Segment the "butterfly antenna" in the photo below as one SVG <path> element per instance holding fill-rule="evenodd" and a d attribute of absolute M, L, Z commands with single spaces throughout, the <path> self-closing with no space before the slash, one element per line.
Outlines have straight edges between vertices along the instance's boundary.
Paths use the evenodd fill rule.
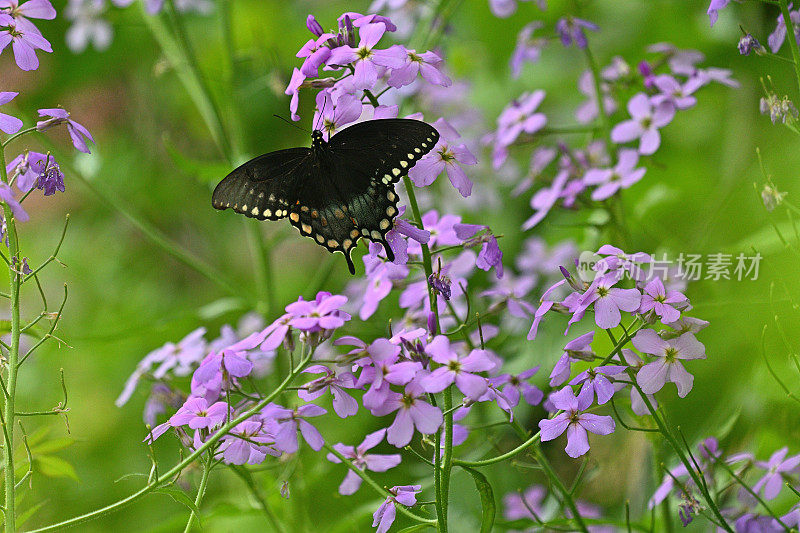
<path fill-rule="evenodd" d="M 324 121 L 324 113 L 328 98 L 323 98 L 323 106 L 321 110 L 314 128 L 315 130 L 319 130 L 320 121 Z"/>
<path fill-rule="evenodd" d="M 273 116 L 285 122 L 291 126 L 296 128 L 306 133 L 310 133 L 309 131 L 304 128 L 299 126 L 293 122 L 284 117 L 277 114 L 273 114 Z"/>

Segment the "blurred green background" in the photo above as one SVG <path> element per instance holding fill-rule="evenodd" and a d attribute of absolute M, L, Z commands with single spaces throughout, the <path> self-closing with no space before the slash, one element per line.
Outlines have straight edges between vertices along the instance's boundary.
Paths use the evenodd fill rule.
<path fill-rule="evenodd" d="M 800 300 L 797 258 L 780 244 L 770 220 L 791 234 L 784 210 L 768 214 L 752 184 L 763 182 L 755 151 L 760 148 L 767 171 L 791 201 L 799 195 L 797 137 L 758 113 L 759 77 L 769 73 L 779 94 L 798 95 L 790 64 L 761 57 L 740 57 L 736 50 L 740 23 L 764 43 L 777 12 L 749 2 L 726 9 L 712 30 L 705 14 L 707 3 L 676 0 L 553 2 L 547 14 L 524 2 L 509 20 L 492 17 L 486 0 L 465 0 L 455 12 L 441 46 L 453 77 L 471 83 L 470 102 L 485 114 L 488 132 L 501 108 L 523 91 L 539 88 L 549 91 L 542 108 L 555 124 L 570 123 L 572 110 L 583 99 L 574 86 L 585 64 L 579 50 L 550 45 L 539 63 L 527 66 L 519 80 L 510 79 L 508 61 L 518 29 L 535 18 L 551 23 L 568 11 L 598 23 L 602 31 L 590 36 L 592 49 L 602 65 L 618 54 L 634 65 L 644 58 L 647 44 L 665 41 L 706 54 L 705 66 L 731 68 L 742 87 L 735 90 L 716 84 L 700 91 L 696 108 L 680 113 L 662 132 L 662 148 L 651 160 L 646 178 L 622 195 L 631 239 L 627 251 L 752 254 L 754 248 L 764 256 L 758 281 L 700 281 L 688 289 L 695 316 L 712 322 L 699 338 L 707 347 L 708 359 L 687 365 L 696 378 L 692 394 L 679 402 L 671 385 L 660 396 L 672 420 L 692 442 L 731 426 L 722 442 L 728 450 L 750 449 L 763 458 L 800 438 L 797 410 L 768 374 L 760 350 L 762 328 L 767 324 L 766 353 L 777 372 L 797 391 L 798 377 L 772 319 L 777 314 L 794 351 L 800 316 L 786 295 Z M 67 345 L 50 342 L 22 369 L 18 401 L 25 410 L 49 409 L 61 399 L 58 370 L 63 367 L 69 392 L 69 428 L 56 417 L 25 421 L 28 434 L 47 427 L 49 438 L 75 440 L 40 469 L 56 476 L 36 473 L 21 508 L 45 502 L 25 527 L 39 526 L 98 508 L 135 491 L 145 480 L 124 475 L 150 470 L 141 414 L 145 396 L 143 389 L 121 410 L 113 405 L 128 375 L 147 352 L 202 325 L 212 339 L 223 323 L 235 323 L 246 309 L 217 313 L 206 306 L 229 295 L 167 254 L 67 171 L 66 193 L 46 198 L 34 193 L 24 204 L 33 217 L 20 227 L 24 253 L 34 266 L 48 257 L 59 236 L 66 213 L 72 217 L 60 257 L 68 268 L 53 265 L 41 277 L 52 308 L 67 283 L 70 291 L 58 335 Z M 30 123 L 36 108 L 64 106 L 96 136 L 93 154 L 73 161 L 94 187 L 222 271 L 248 292 L 255 291 L 252 255 L 244 225 L 252 222 L 210 208 L 210 190 L 227 168 L 197 111 L 150 34 L 138 6 L 109 11 L 116 32 L 109 50 L 72 55 L 63 42 L 68 23 L 63 17 L 38 25 L 55 47 L 35 73 L 21 73 L 8 50 L 0 55 L 0 89 L 20 91 L 14 109 Z M 187 27 L 207 81 L 228 119 L 240 109 L 242 129 L 235 132 L 248 156 L 308 142 L 307 135 L 270 116 L 288 114 L 288 97 L 283 95 L 298 49 L 308 38 L 304 19 L 311 12 L 328 28 L 343 11 L 367 12 L 368 1 L 232 0 L 234 43 L 224 41 L 218 16 L 185 16 Z M 380 499 L 363 488 L 356 497 L 340 497 L 335 490 L 345 471 L 306 450 L 301 461 L 271 467 L 257 475 L 263 494 L 292 531 L 366 531 Z M 613 438 L 593 440 L 589 477 L 579 497 L 599 504 L 619 518 L 626 498 L 639 511 L 651 492 L 646 437 L 619 431 Z M 278 242 L 272 253 L 278 310 L 308 290 L 327 254 L 284 224 L 263 223 L 257 229 Z M 202 526 L 209 531 L 265 531 L 264 521 L 250 508 L 241 480 L 221 469 L 213 473 Z M 80 531 L 174 531 L 184 525 L 188 510 L 165 495 L 153 495 L 119 512 L 79 527 Z M 543 365 L 540 386 L 560 352 L 562 319 L 550 318 L 535 343 L 511 341 L 495 347 L 501 355 Z M 525 238 L 518 227 L 531 214 L 525 197 L 507 201 L 505 208 L 464 215 L 467 222 L 484 222 L 505 236 L 500 244 L 510 260 Z M 459 471 L 454 476 L 453 530 L 468 531 L 477 524 L 478 500 L 467 477 Z M 553 243 L 569 238 L 586 245 L 594 244 L 593 236 L 571 225 L 581 217 L 565 211 L 554 215 L 533 231 Z M 378 425 L 372 418 L 323 421 L 320 429 L 331 440 L 355 444 Z M 534 471 L 509 466 L 489 472 L 498 497 L 539 479 Z M 409 463 L 379 478 L 388 486 L 407 483 L 425 472 Z M 370 323 L 353 329 L 379 336 L 391 311 L 387 301 Z M 164 471 L 179 457 L 174 438 L 156 446 Z M 333 275 L 323 287 L 339 292 L 349 278 L 339 257 Z M 553 445 L 546 448 L 566 477 L 578 466 Z M 24 316 L 32 317 L 41 309 L 35 289 L 26 286 Z M 498 187 L 497 179 L 488 171 L 468 173 L 478 188 Z M 71 153 L 65 131 L 47 132 L 63 153 Z M 310 126 L 312 98 L 302 98 L 302 126 Z M 7 150 L 8 159 L 38 142 L 16 142 Z M 202 165 L 178 164 L 166 145 Z M 228 85 L 227 54 L 233 54 L 236 70 L 233 86 Z M 290 499 L 281 498 L 278 491 L 283 480 L 289 480 Z M 775 284 L 775 311 L 769 305 L 771 284 Z"/>

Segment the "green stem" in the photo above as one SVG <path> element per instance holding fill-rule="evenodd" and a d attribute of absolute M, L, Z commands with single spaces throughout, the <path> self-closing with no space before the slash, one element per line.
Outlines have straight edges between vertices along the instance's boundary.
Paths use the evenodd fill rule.
<path fill-rule="evenodd" d="M 564 485 L 542 452 L 537 448 L 533 449 L 539 463 L 543 468 L 548 477 L 551 481 L 561 493 L 565 504 L 572 511 L 574 519 L 578 528 L 585 533 L 589 533 L 587 527 L 580 514 L 569 490 Z"/>
<path fill-rule="evenodd" d="M 800 48 L 795 38 L 794 25 L 791 20 L 788 4 L 788 0 L 778 0 L 778 2 L 786 28 L 787 38 L 792 55 L 794 68 L 798 84 L 798 88 L 800 91 Z"/>
<path fill-rule="evenodd" d="M 194 503 L 196 508 L 199 509 L 205 495 L 208 480 L 211 470 L 211 466 L 212 458 L 208 457 L 203 463 L 202 475 Z M 192 510 L 183 533 L 189 533 L 197 520 L 198 520 L 198 517 L 194 510 Z"/>
<path fill-rule="evenodd" d="M 242 467 L 232 466 L 232 470 L 240 477 L 247 486 L 251 494 L 258 504 L 272 528 L 277 533 L 286 533 L 286 531 L 281 523 L 277 518 L 268 504 L 260 493 L 258 487 L 254 481 L 252 476 L 248 470 Z"/>
<path fill-rule="evenodd" d="M 537 432 L 527 440 L 515 448 L 501 455 L 483 460 L 472 461 L 456 459 L 453 460 L 453 464 L 458 466 L 477 467 L 487 466 L 501 462 L 510 459 L 534 445 L 540 440 L 541 432 Z M 502 422 L 502 424 L 506 424 L 508 422 Z"/>
<path fill-rule="evenodd" d="M 377 492 L 383 496 L 393 496 L 388 490 L 379 484 L 365 471 L 355 466 L 352 462 L 333 447 L 325 442 L 324 448 L 333 455 L 335 456 L 351 470 L 360 477 Z M 395 508 L 410 518 L 418 522 L 428 524 L 435 525 L 438 521 L 420 516 L 413 512 L 403 505 L 396 503 Z"/>
<path fill-rule="evenodd" d="M 32 127 L 26 128 L 21 130 L 15 134 L 12 135 L 7 138 L 0 144 L 0 148 L 4 148 L 13 141 L 18 138 L 29 133 L 37 131 L 36 125 Z"/>
<path fill-rule="evenodd" d="M 449 501 L 449 484 L 453 461 L 453 411 L 452 384 L 444 390 L 444 449 L 441 468 L 441 479 L 440 488 L 442 496 L 441 507 L 442 505 L 442 515 L 444 519 L 444 524 L 440 526 L 440 531 L 447 532 L 448 507 Z"/>
<path fill-rule="evenodd" d="M 288 387 L 294 380 L 309 364 L 313 355 L 313 349 L 308 352 L 300 362 L 275 390 L 248 410 L 226 423 L 203 444 L 190 454 L 182 461 L 163 474 L 156 480 L 129 496 L 100 509 L 54 524 L 31 531 L 30 533 L 38 533 L 56 530 L 81 524 L 118 510 L 138 500 L 162 486 L 169 484 L 185 468 L 214 446 L 237 425 L 256 415 Z"/>
<path fill-rule="evenodd" d="M 6 394 L 4 406 L 5 444 L 4 454 L 5 500 L 4 512 L 5 520 L 5 530 L 10 533 L 16 531 L 15 505 L 16 501 L 15 485 L 14 450 L 15 396 L 17 381 L 20 338 L 20 292 L 21 276 L 12 265 L 9 269 L 10 282 L 11 328 L 11 342 L 7 364 L 8 374 L 5 389 Z M 19 253 L 19 245 L 13 213 L 7 204 L 3 202 L 3 209 L 7 227 L 7 233 L 10 253 L 12 258 L 16 257 L 20 262 Z M 0 148 L 0 179 L 4 183 L 8 183 L 4 151 Z"/>
<path fill-rule="evenodd" d="M 591 72 L 593 85 L 596 95 L 598 111 L 598 116 L 600 120 L 602 133 L 607 152 L 611 155 L 614 151 L 614 146 L 610 137 L 610 120 L 606 112 L 603 100 L 603 94 L 601 90 L 601 74 L 596 61 L 588 45 L 584 50 L 587 62 Z"/>

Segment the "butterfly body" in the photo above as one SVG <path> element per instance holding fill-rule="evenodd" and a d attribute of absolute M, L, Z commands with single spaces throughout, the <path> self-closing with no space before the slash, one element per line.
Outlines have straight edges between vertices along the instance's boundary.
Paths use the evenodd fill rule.
<path fill-rule="evenodd" d="M 229 208 L 248 217 L 264 220 L 276 220 L 287 217 L 303 236 L 309 237 L 329 251 L 344 253 L 351 274 L 356 272 L 350 254 L 360 237 L 382 244 L 390 261 L 395 257 L 385 237 L 398 213 L 398 196 L 393 187 L 422 156 L 432 150 L 439 138 L 438 132 L 425 122 L 407 119 L 381 119 L 359 123 L 344 129 L 326 141 L 321 131 L 313 130 L 311 147 L 292 148 L 264 154 L 238 167 L 217 185 L 212 196 L 212 206 L 221 210 Z"/>

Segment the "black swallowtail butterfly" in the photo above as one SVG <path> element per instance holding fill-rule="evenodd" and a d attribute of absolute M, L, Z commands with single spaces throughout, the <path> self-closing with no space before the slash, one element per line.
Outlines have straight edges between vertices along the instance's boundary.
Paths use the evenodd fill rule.
<path fill-rule="evenodd" d="M 351 275 L 356 271 L 350 255 L 359 238 L 364 237 L 383 246 L 389 259 L 393 261 L 394 255 L 385 237 L 398 213 L 398 197 L 393 187 L 420 158 L 432 150 L 440 136 L 432 126 L 420 121 L 408 119 L 378 119 L 355 124 L 340 131 L 326 142 L 321 131 L 313 130 L 311 148 L 302 147 L 279 150 L 256 157 L 234 170 L 217 185 L 212 196 L 212 207 L 222 210 L 230 208 L 241 214 L 261 220 L 276 220 L 287 217 L 303 236 L 311 238 L 331 252 L 341 252 L 345 256 Z"/>

